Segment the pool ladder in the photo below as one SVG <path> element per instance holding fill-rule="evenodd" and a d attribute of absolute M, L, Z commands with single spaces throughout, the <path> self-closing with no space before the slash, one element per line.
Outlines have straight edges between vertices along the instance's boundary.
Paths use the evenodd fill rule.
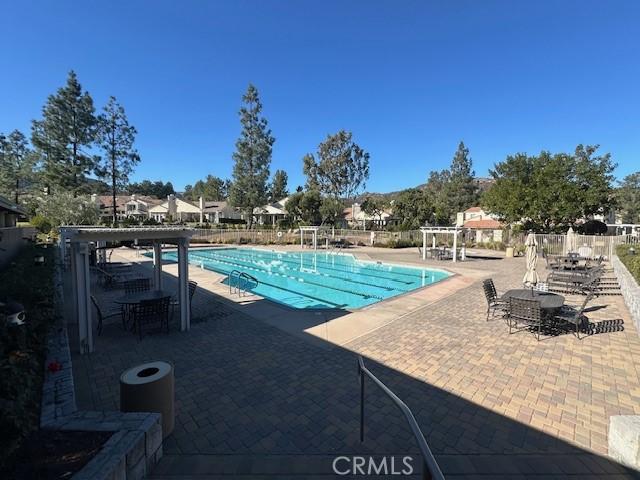
<path fill-rule="evenodd" d="M 232 294 L 237 293 L 239 297 L 243 296 L 243 293 L 246 294 L 248 290 L 248 286 L 253 282 L 255 283 L 254 287 L 258 286 L 259 282 L 255 277 L 245 272 L 237 270 L 232 270 L 228 277 L 229 289 L 229 293 Z"/>

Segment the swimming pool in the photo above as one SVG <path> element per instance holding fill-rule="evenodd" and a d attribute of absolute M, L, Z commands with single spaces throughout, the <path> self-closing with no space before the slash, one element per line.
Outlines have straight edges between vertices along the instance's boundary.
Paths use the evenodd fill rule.
<path fill-rule="evenodd" d="M 189 249 L 189 263 L 209 270 L 228 275 L 235 270 L 247 273 L 257 279 L 258 284 L 250 289 L 253 293 L 297 309 L 324 308 L 359 308 L 438 282 L 451 275 L 444 271 L 362 261 L 349 254 L 306 252 L 282 252 L 259 249 L 237 248 Z M 164 252 L 163 259 L 177 261 L 177 252 Z"/>

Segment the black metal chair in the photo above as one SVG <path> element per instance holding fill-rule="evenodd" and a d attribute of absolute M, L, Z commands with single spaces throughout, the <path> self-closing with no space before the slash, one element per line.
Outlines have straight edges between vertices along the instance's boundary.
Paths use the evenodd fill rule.
<path fill-rule="evenodd" d="M 167 334 L 169 331 L 169 318 L 170 296 L 157 299 L 143 301 L 138 304 L 134 305 L 132 312 L 135 329 L 138 333 L 139 340 L 141 340 L 143 335 L 143 328 L 151 324 L 158 324 L 160 332 L 165 327 Z"/>
<path fill-rule="evenodd" d="M 510 334 L 527 329 L 533 333 L 538 342 L 541 337 L 543 322 L 543 317 L 539 300 L 515 298 L 511 297 L 508 304 L 507 315 Z"/>
<path fill-rule="evenodd" d="M 192 312 L 192 300 L 198 285 L 197 282 L 191 280 L 188 282 L 189 298 L 190 317 L 193 317 Z M 171 302 L 172 311 L 171 316 L 173 320 L 175 308 L 179 306 L 179 300 L 173 298 Z M 205 322 L 207 319 L 205 316 Z"/>
<path fill-rule="evenodd" d="M 109 312 L 107 314 L 103 314 L 102 310 L 99 305 L 95 297 L 92 295 L 90 295 L 91 301 L 96 310 L 98 322 L 97 323 L 97 332 L 100 337 L 103 329 L 103 324 L 105 319 L 116 317 L 121 317 L 123 314 L 122 310 Z"/>
<path fill-rule="evenodd" d="M 588 320 L 584 313 L 584 311 L 587 305 L 593 298 L 594 294 L 589 292 L 581 305 L 577 307 L 568 305 L 563 306 L 555 316 L 554 319 L 559 322 L 574 326 L 573 333 L 580 341 L 580 331 L 584 329 L 585 323 L 588 328 Z"/>
<path fill-rule="evenodd" d="M 492 279 L 487 279 L 483 281 L 483 288 L 486 300 L 487 300 L 487 316 L 486 320 L 489 321 L 489 316 L 495 316 L 496 311 L 505 311 L 506 306 L 506 302 L 502 300 L 498 297 L 496 289 L 494 283 Z"/>
<path fill-rule="evenodd" d="M 145 291 L 149 291 L 151 287 L 151 283 L 150 278 L 138 278 L 136 279 L 128 280 L 123 283 L 125 294 L 136 293 Z"/>

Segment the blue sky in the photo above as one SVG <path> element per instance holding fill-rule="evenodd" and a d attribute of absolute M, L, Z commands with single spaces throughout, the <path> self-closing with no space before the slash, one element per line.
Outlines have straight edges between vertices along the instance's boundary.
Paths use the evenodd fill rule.
<path fill-rule="evenodd" d="M 447 167 L 460 139 L 470 148 L 477 175 L 486 175 L 493 164 L 513 152 L 570 151 L 579 143 L 598 143 L 615 158 L 618 178 L 640 168 L 640 3 L 636 1 L 331 1 L 91 1 L 5 2 L 0 39 L 2 70 L 0 77 L 0 133 L 16 128 L 27 131 L 49 94 L 65 83 L 67 71 L 73 68 L 100 108 L 112 94 L 125 106 L 130 120 L 139 130 L 137 145 L 143 159 L 132 179 L 170 179 L 178 189 L 210 174 L 228 178 L 232 167 L 231 156 L 240 128 L 237 112 L 242 94 L 250 81 L 258 87 L 275 140 L 272 167 L 288 171 L 291 187 L 304 183 L 300 159 L 327 135 L 343 128 L 352 131 L 357 142 L 371 154 L 371 177 L 366 190 L 385 192 L 424 183 L 429 171 Z"/>

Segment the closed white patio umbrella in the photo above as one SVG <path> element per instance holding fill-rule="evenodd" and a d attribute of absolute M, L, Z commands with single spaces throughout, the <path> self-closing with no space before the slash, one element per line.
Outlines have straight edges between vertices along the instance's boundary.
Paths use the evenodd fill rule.
<path fill-rule="evenodd" d="M 576 250 L 577 244 L 576 246 L 577 241 L 575 233 L 572 227 L 569 227 L 569 228 L 566 235 L 566 254 L 573 252 L 577 251 Z"/>
<path fill-rule="evenodd" d="M 525 256 L 526 258 L 526 266 L 527 270 L 523 279 L 523 283 L 527 285 L 537 285 L 539 278 L 536 271 L 537 263 L 537 241 L 534 234 L 530 233 L 527 237 L 525 244 L 526 248 Z"/>

